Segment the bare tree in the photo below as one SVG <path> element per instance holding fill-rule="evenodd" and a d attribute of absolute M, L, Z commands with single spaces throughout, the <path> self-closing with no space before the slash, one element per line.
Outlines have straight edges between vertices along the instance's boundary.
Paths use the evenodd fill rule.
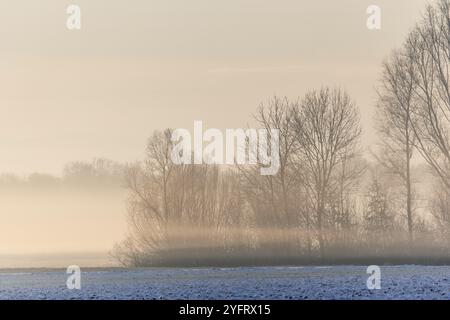
<path fill-rule="evenodd" d="M 327 213 L 327 223 L 329 226 L 329 232 L 333 239 L 331 239 L 334 250 L 348 249 L 358 241 L 357 236 L 358 227 L 357 224 L 358 217 L 357 206 L 360 196 L 358 192 L 361 179 L 366 170 L 367 164 L 365 160 L 357 153 L 353 154 L 349 153 L 338 166 L 330 184 L 330 189 L 329 198 L 327 201 L 329 209 Z"/>
<path fill-rule="evenodd" d="M 325 237 L 324 233 L 326 208 L 331 193 L 333 181 L 337 175 L 339 166 L 347 159 L 355 154 L 361 131 L 359 124 L 359 111 L 346 92 L 339 89 L 322 88 L 321 90 L 307 93 L 298 107 L 294 109 L 294 128 L 298 145 L 298 151 L 297 155 L 298 169 L 297 173 L 304 183 L 314 210 L 319 248 L 321 257 L 325 257 Z"/>
<path fill-rule="evenodd" d="M 254 217 L 254 226 L 260 230 L 268 230 L 265 234 L 259 233 L 266 245 L 276 253 L 285 252 L 297 252 L 302 249 L 299 235 L 301 222 L 302 206 L 299 202 L 303 195 L 299 192 L 299 184 L 293 161 L 297 146 L 293 124 L 292 109 L 299 103 L 275 96 L 259 107 L 257 112 L 253 117 L 259 127 L 270 133 L 273 129 L 278 131 L 279 137 L 279 149 L 277 150 L 279 158 L 279 169 L 275 175 L 262 176 L 259 171 L 259 165 L 240 167 L 240 173 L 242 180 L 242 188 Z M 270 153 L 270 150 L 257 150 L 264 152 Z"/>
<path fill-rule="evenodd" d="M 274 129 L 278 130 L 280 138 L 280 145 L 278 150 L 280 161 L 280 166 L 277 175 L 270 175 L 265 177 L 268 181 L 272 196 L 277 199 L 273 201 L 277 212 L 281 207 L 284 217 L 282 218 L 288 225 L 293 222 L 294 212 L 291 206 L 291 201 L 293 186 L 296 181 L 296 177 L 293 171 L 293 156 L 296 151 L 296 143 L 295 134 L 292 127 L 293 122 L 292 113 L 292 109 L 299 104 L 296 102 L 290 102 L 287 98 L 281 99 L 275 96 L 274 98 L 269 100 L 267 105 L 262 104 L 254 117 L 259 125 L 260 125 L 269 132 Z"/>
<path fill-rule="evenodd" d="M 414 97 L 417 107 L 414 112 L 414 119 L 411 123 L 417 140 L 416 145 L 420 153 L 446 185 L 450 189 L 450 139 L 449 135 L 450 123 L 450 90 L 449 86 L 450 72 L 450 0 L 440 0 L 436 6 L 429 6 L 421 22 L 411 33 L 405 45 L 405 50 L 412 59 L 414 75 Z"/>
<path fill-rule="evenodd" d="M 381 155 L 377 157 L 380 163 L 392 174 L 398 177 L 402 182 L 406 195 L 406 213 L 409 239 L 410 245 L 413 240 L 413 191 L 411 173 L 411 159 L 413 155 L 414 145 L 416 141 L 412 125 L 415 102 L 414 95 L 415 88 L 413 60 L 408 52 L 396 51 L 383 65 L 383 70 L 381 82 L 378 92 L 378 102 L 377 106 L 378 110 L 378 124 L 377 128 L 382 141 Z"/>

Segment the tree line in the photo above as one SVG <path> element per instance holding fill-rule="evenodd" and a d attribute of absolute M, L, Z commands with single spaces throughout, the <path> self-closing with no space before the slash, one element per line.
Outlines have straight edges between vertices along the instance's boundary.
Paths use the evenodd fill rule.
<path fill-rule="evenodd" d="M 319 261 L 351 261 L 367 259 L 427 261 L 450 258 L 450 91 L 449 87 L 450 35 L 450 0 L 439 0 L 436 4 L 428 6 L 421 20 L 410 33 L 401 47 L 393 52 L 383 63 L 380 82 L 377 87 L 377 105 L 376 126 L 380 142 L 373 153 L 373 160 L 366 160 L 361 145 L 361 130 L 359 109 L 348 93 L 341 88 L 324 87 L 310 91 L 298 100 L 274 97 L 260 106 L 252 118 L 261 128 L 278 130 L 280 167 L 276 175 L 260 176 L 258 165 L 227 167 L 207 164 L 195 165 L 174 165 L 171 160 L 171 130 L 157 131 L 148 139 L 145 161 L 127 166 L 125 177 L 129 192 L 128 211 L 129 236 L 114 249 L 114 255 L 122 264 L 137 266 L 160 265 L 203 265 L 311 263 Z M 419 192 L 423 172 L 415 171 L 414 160 L 425 162 L 433 180 L 432 192 Z"/>
<path fill-rule="evenodd" d="M 15 189 L 23 189 L 23 188 L 44 190 L 45 189 L 66 188 L 102 188 L 106 187 L 119 188 L 123 188 L 123 184 L 126 165 L 104 158 L 97 158 L 90 161 L 76 161 L 67 163 L 62 170 L 62 174 L 58 175 L 37 172 L 22 176 L 6 173 L 0 174 L 0 188 Z"/>

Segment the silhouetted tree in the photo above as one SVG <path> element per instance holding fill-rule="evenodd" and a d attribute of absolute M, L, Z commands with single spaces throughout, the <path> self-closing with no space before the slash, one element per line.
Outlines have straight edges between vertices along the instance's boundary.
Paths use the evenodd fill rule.
<path fill-rule="evenodd" d="M 325 256 L 325 237 L 324 233 L 326 212 L 333 187 L 338 175 L 339 169 L 347 159 L 352 158 L 356 153 L 361 131 L 359 124 L 359 111 L 346 92 L 339 89 L 322 88 L 318 91 L 310 91 L 301 101 L 299 107 L 294 109 L 294 128 L 298 145 L 298 152 L 297 156 L 298 168 L 297 173 L 305 185 L 315 214 L 315 220 L 321 258 Z"/>
<path fill-rule="evenodd" d="M 409 52 L 397 51 L 383 64 L 383 70 L 381 82 L 378 92 L 378 131 L 380 135 L 381 145 L 380 155 L 378 159 L 382 165 L 386 167 L 391 174 L 397 177 L 402 181 L 406 196 L 405 202 L 408 231 L 410 245 L 413 240 L 413 183 L 411 175 L 411 159 L 413 155 L 414 145 L 416 141 L 412 124 L 415 105 L 414 92 L 416 88 L 414 77 L 414 70 L 413 61 Z"/>

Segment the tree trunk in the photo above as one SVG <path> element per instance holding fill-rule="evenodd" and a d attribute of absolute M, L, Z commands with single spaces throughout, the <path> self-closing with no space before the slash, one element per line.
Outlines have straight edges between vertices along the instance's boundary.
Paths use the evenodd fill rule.
<path fill-rule="evenodd" d="M 407 138 L 406 149 L 406 178 L 407 200 L 407 213 L 408 227 L 409 243 L 410 247 L 412 247 L 413 237 L 413 230 L 412 209 L 412 193 L 411 186 L 410 165 L 410 144 L 408 139 Z"/>

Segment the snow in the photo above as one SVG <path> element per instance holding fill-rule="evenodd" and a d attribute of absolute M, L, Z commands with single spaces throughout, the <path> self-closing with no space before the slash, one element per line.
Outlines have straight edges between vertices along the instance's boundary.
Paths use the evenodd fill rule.
<path fill-rule="evenodd" d="M 160 268 L 148 269 L 82 269 L 81 280 L 82 290 L 69 290 L 66 286 L 67 275 L 64 270 L 0 270 L 0 299 L 271 299 L 432 299 L 450 299 L 450 266 L 381 266 L 381 290 L 368 290 L 366 284 L 368 276 L 365 266 L 333 266 L 328 268 L 318 267 L 261 267 L 185 269 Z"/>

